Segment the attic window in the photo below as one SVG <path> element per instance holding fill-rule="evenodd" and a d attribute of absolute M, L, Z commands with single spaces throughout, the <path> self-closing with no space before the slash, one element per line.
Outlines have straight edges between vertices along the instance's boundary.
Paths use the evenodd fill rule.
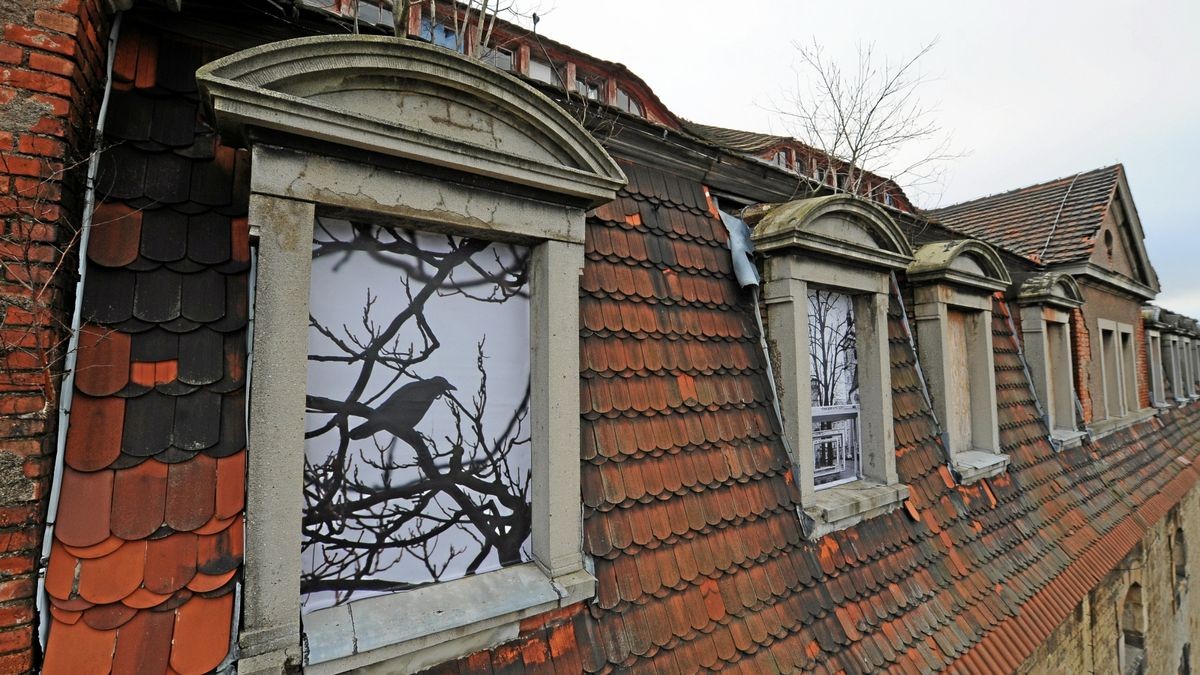
<path fill-rule="evenodd" d="M 593 80 L 577 77 L 575 81 L 575 91 L 589 100 L 600 101 L 603 87 L 603 82 L 598 80 Z"/>
<path fill-rule="evenodd" d="M 788 154 L 785 149 L 779 149 L 774 155 L 772 161 L 775 165 L 786 169 L 789 167 Z"/>
<path fill-rule="evenodd" d="M 502 70 L 510 72 L 513 68 L 513 51 L 497 47 L 495 48 L 487 48 L 481 56 L 481 60 Z"/>
<path fill-rule="evenodd" d="M 896 453 L 890 381 L 888 313 L 891 300 L 889 270 L 903 268 L 911 258 L 911 249 L 899 228 L 875 204 L 843 195 L 792 201 L 769 211 L 752 233 L 756 248 L 766 259 L 764 274 L 768 340 L 777 346 L 781 389 L 780 404 L 786 437 L 793 452 L 808 535 L 812 539 L 897 508 L 908 495 L 908 488 L 899 482 L 895 466 Z"/>
<path fill-rule="evenodd" d="M 260 671 L 281 672 L 300 655 L 311 672 L 340 672 L 388 661 L 379 671 L 415 671 L 489 646 L 497 635 L 516 634 L 522 619 L 587 599 L 595 590 L 580 547 L 578 279 L 584 260 L 585 208 L 608 202 L 626 180 L 614 161 L 572 118 L 530 88 L 477 61 L 414 41 L 380 41 L 348 35 L 279 42 L 219 59 L 196 73 L 221 133 L 232 139 L 264 121 L 299 138 L 320 138 L 329 152 L 259 144 L 253 139 L 249 227 L 259 233 L 249 438 L 257 458 L 247 469 L 246 605 L 238 641 Z M 438 176 L 395 168 L 357 150 L 364 143 L 382 155 L 404 157 L 407 165 L 437 166 Z M 403 125 L 370 114 L 384 101 L 407 101 Z M 445 120 L 472 118 L 491 131 L 485 140 L 451 128 Z M 345 91 L 346 72 L 375 76 L 372 90 Z M 412 493 L 434 473 L 446 502 Z M 489 498 L 485 485 L 506 474 L 505 489 Z M 283 190 L 272 181 L 299 174 L 307 179 Z M 374 559 L 355 554 L 362 545 L 380 550 Z M 308 605 L 301 624 L 301 582 Z M 335 54 L 340 70 L 322 68 Z M 354 222 L 331 220 L 355 212 Z"/>
<path fill-rule="evenodd" d="M 1123 417 L 1139 407 L 1136 386 L 1136 364 L 1133 346 L 1133 326 L 1098 318 L 1098 334 L 1097 357 L 1100 367 L 1100 393 L 1103 398 L 1104 419 L 1114 419 Z M 1183 374 L 1183 362 L 1180 361 L 1177 373 Z"/>
<path fill-rule="evenodd" d="M 1083 436 L 1077 429 L 1076 400 L 1071 323 L 1072 312 L 1083 303 L 1083 297 L 1074 279 L 1066 274 L 1045 273 L 1031 277 L 1022 284 L 1017 299 L 1019 305 L 1026 360 L 1035 389 L 1047 415 L 1052 435 L 1058 439 L 1073 441 Z"/>
<path fill-rule="evenodd" d="M 427 17 L 422 17 L 420 37 L 436 45 L 462 53 L 464 52 L 464 47 L 459 35 L 453 28 L 441 23 L 436 23 Z"/>
<path fill-rule="evenodd" d="M 928 378 L 934 410 L 946 430 L 953 467 L 963 482 L 968 483 L 1003 472 L 1008 463 L 999 443 L 995 371 L 992 332 L 993 309 L 992 294 L 1007 287 L 1011 280 L 997 254 L 983 242 L 971 240 L 929 243 L 918 250 L 908 270 L 908 279 L 916 285 L 914 313 L 920 362 Z"/>
<path fill-rule="evenodd" d="M 643 109 L 636 99 L 632 98 L 623 88 L 618 88 L 616 94 L 616 106 L 622 110 L 638 116 L 644 116 Z"/>
<path fill-rule="evenodd" d="M 808 291 L 808 325 L 810 356 L 810 375 L 812 406 L 812 430 L 814 461 L 814 482 L 818 489 L 834 486 L 860 478 L 859 409 L 857 342 L 853 296 L 835 290 L 811 287 Z"/>
<path fill-rule="evenodd" d="M 530 355 L 528 265 L 530 250 L 526 247 L 408 230 L 400 227 L 318 218 L 314 238 L 310 301 L 306 448 L 301 590 L 305 612 L 493 570 L 529 561 L 531 446 L 529 415 Z"/>
<path fill-rule="evenodd" d="M 558 71 L 554 68 L 552 64 L 546 61 L 542 61 L 532 57 L 529 59 L 528 76 L 532 79 L 559 87 L 563 87 L 563 81 Z"/>

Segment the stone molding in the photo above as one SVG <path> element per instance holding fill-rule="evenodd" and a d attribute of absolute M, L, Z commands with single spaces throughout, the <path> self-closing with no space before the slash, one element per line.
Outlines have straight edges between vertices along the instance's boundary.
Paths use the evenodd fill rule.
<path fill-rule="evenodd" d="M 490 177 L 582 200 L 590 207 L 604 203 L 627 182 L 621 169 L 580 124 L 541 93 L 512 76 L 454 52 L 413 41 L 380 36 L 345 35 L 291 39 L 245 50 L 207 64 L 196 73 L 202 94 L 222 134 L 229 140 L 245 139 L 248 128 L 257 127 L 409 159 L 470 174 Z"/>

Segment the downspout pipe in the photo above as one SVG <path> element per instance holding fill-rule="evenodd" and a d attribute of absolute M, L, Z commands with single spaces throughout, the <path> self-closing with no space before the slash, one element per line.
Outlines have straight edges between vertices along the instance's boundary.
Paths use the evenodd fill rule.
<path fill-rule="evenodd" d="M 45 574 L 52 544 L 61 488 L 66 440 L 69 426 L 82 318 L 82 300 L 87 268 L 87 256 L 95 206 L 96 182 L 111 91 L 116 49 L 124 12 L 119 10 L 115 15 L 108 39 L 105 84 L 95 129 L 93 147 L 88 161 L 78 253 L 78 268 L 68 346 L 64 362 L 64 372 L 59 399 L 55 457 L 48 507 L 40 559 L 38 565 L 36 602 L 39 615 L 39 639 L 43 652 L 48 638 L 50 618 L 45 586 Z"/>

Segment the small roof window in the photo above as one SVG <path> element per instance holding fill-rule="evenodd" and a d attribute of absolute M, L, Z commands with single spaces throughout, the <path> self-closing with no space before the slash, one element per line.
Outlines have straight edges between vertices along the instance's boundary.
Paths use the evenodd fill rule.
<path fill-rule="evenodd" d="M 638 101 L 622 88 L 618 88 L 616 95 L 616 106 L 624 111 L 635 115 L 644 117 L 644 112 L 642 107 Z"/>
<path fill-rule="evenodd" d="M 563 87 L 563 80 L 558 70 L 549 62 L 530 57 L 529 61 L 528 76 L 532 79 L 560 87 Z"/>

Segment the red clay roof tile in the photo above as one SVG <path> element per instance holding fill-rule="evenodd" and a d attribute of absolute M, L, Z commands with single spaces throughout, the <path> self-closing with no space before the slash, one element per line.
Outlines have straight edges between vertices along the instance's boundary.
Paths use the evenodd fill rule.
<path fill-rule="evenodd" d="M 197 596 L 184 603 L 176 610 L 170 659 L 170 666 L 183 675 L 202 674 L 211 671 L 223 660 L 230 638 L 230 627 L 229 618 L 233 604 L 233 595 L 228 593 L 214 598 Z"/>

